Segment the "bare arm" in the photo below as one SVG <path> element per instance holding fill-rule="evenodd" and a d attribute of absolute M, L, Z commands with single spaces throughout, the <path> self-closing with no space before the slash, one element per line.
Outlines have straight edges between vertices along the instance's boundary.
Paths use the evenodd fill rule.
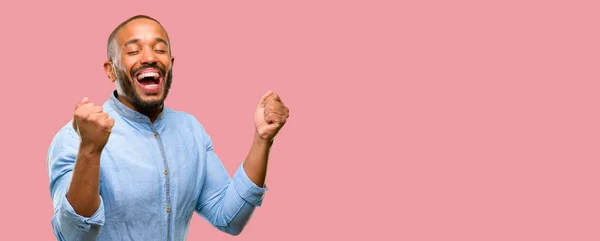
<path fill-rule="evenodd" d="M 85 144 L 81 144 L 79 150 L 73 172 L 73 174 L 69 189 L 66 195 L 67 199 L 73 208 L 75 212 L 84 217 L 91 217 L 97 210 L 100 204 L 99 190 L 100 174 L 100 158 L 101 154 L 93 150 L 93 148 Z"/>
<path fill-rule="evenodd" d="M 214 151 L 210 137 L 206 135 L 207 159 L 207 167 L 205 183 L 198 202 L 196 209 L 201 215 L 207 218 L 212 225 L 227 233 L 234 235 L 241 233 L 256 207 L 261 205 L 264 194 L 266 190 L 265 183 L 269 153 L 275 136 L 284 124 L 288 116 L 288 109 L 283 104 L 277 95 L 270 91 L 261 98 L 255 113 L 255 124 L 256 130 L 251 147 L 243 164 L 234 175 L 233 179 L 229 178 L 227 172 Z"/>
<path fill-rule="evenodd" d="M 97 210 L 100 204 L 99 190 L 100 174 L 100 159 L 102 151 L 108 140 L 114 123 L 113 119 L 109 117 L 107 113 L 103 112 L 102 107 L 89 103 L 86 96 L 76 107 L 73 123 L 73 127 L 79 135 L 81 140 L 75 164 L 74 166 L 72 179 L 66 197 L 76 213 L 83 216 L 88 217 L 92 216 Z"/>
<path fill-rule="evenodd" d="M 244 169 L 248 176 L 257 186 L 262 187 L 264 186 L 270 149 L 273 143 L 274 138 L 285 124 L 289 115 L 289 110 L 283 103 L 279 95 L 269 91 L 261 97 L 256 110 L 254 119 L 256 130 L 254 137 L 253 143 L 243 165 Z"/>
<path fill-rule="evenodd" d="M 266 176 L 268 160 L 269 153 L 273 142 L 264 140 L 259 137 L 256 133 L 249 152 L 243 164 L 244 169 L 251 181 L 260 187 L 264 186 Z"/>
<path fill-rule="evenodd" d="M 72 240 L 96 240 L 97 237 L 105 221 L 103 201 L 98 191 L 93 192 L 93 188 L 77 188 L 78 184 L 86 174 L 81 172 L 81 170 L 90 169 L 88 165 L 84 164 L 93 162 L 92 158 L 85 157 L 85 148 L 81 147 L 81 140 L 73 130 L 67 127 L 60 130 L 54 138 L 49 148 L 47 158 L 47 163 L 49 171 L 50 185 L 50 190 L 54 211 L 52 219 L 52 226 L 56 239 L 61 241 Z M 74 200 L 80 197 L 78 189 L 91 189 L 88 193 L 95 193 L 95 196 L 99 202 L 95 205 L 91 202 L 86 204 L 93 207 L 94 212 L 87 213 L 83 211 L 80 204 L 86 205 L 84 199 Z M 98 156 L 96 163 L 100 162 Z M 77 174 L 74 173 L 77 168 Z"/>

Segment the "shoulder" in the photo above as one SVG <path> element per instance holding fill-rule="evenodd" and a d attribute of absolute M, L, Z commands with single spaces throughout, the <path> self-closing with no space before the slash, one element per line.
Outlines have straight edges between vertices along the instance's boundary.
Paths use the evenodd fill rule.
<path fill-rule="evenodd" d="M 66 145 L 76 145 L 79 140 L 79 136 L 73 127 L 73 120 L 70 120 L 61 127 L 58 130 L 54 135 L 54 136 L 50 144 L 50 148 L 54 148 L 59 147 Z"/>
<path fill-rule="evenodd" d="M 113 106 L 110 102 L 110 100 L 106 100 L 102 105 L 103 112 L 104 112 L 110 115 L 111 117 L 116 114 L 116 111 Z"/>
<path fill-rule="evenodd" d="M 171 120 L 176 122 L 180 125 L 186 126 L 188 128 L 195 132 L 201 132 L 202 134 L 206 134 L 206 130 L 204 126 L 198 118 L 194 115 L 188 112 L 177 110 L 176 110 L 165 108 L 164 114 Z"/>
<path fill-rule="evenodd" d="M 168 118 L 177 122 L 178 126 L 186 131 L 186 135 L 188 134 L 195 139 L 198 144 L 204 146 L 208 150 L 212 150 L 212 140 L 210 136 L 201 122 L 196 116 L 190 113 L 183 111 L 174 110 L 165 108 L 165 114 Z"/>
<path fill-rule="evenodd" d="M 74 158 L 78 151 L 78 147 L 80 139 L 78 135 L 75 131 L 72 126 L 72 120 L 65 124 L 56 132 L 51 141 L 47 153 L 47 164 L 50 165 L 58 159 L 67 158 Z"/>
<path fill-rule="evenodd" d="M 174 110 L 169 108 L 165 108 L 164 113 L 164 115 L 169 117 L 169 118 L 177 121 L 181 123 L 193 125 L 198 125 L 199 127 L 203 127 L 203 126 L 197 117 L 191 113 L 184 111 L 178 110 Z"/>

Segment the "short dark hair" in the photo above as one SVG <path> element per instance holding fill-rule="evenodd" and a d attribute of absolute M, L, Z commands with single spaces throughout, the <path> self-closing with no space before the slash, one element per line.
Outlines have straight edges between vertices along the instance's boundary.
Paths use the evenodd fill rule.
<path fill-rule="evenodd" d="M 113 61 L 114 59 L 117 55 L 117 48 L 118 50 L 116 36 L 120 29 L 122 29 L 125 25 L 134 20 L 139 19 L 148 19 L 154 21 L 164 28 L 161 23 L 157 20 L 147 15 L 136 15 L 134 16 L 129 18 L 121 23 L 113 30 L 108 39 L 107 44 L 107 54 L 108 60 Z M 167 35 L 167 41 L 171 42 L 168 38 L 168 33 Z"/>

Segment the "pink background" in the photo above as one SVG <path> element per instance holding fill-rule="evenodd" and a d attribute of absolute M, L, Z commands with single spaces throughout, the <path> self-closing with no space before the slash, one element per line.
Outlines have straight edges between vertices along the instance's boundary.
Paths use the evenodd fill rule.
<path fill-rule="evenodd" d="M 198 3 L 155 1 L 37 1 L 3 1 L 0 8 L 2 86 L 1 191 L 1 240 L 54 240 L 50 222 L 52 212 L 45 157 L 52 136 L 71 117 L 74 106 L 85 95 L 98 104 L 105 101 L 114 87 L 105 76 L 102 66 L 106 53 L 106 38 L 116 25 L 134 14 L 148 14 L 159 19 L 171 36 L 175 60 L 173 88 L 167 103 L 172 108 L 196 114 L 212 136 L 217 151 L 231 174 L 244 158 L 252 139 L 254 106 L 266 90 L 277 91 L 292 112 L 274 147 L 267 180 L 270 190 L 245 231 L 238 237 L 228 237 L 195 215 L 189 231 L 189 240 L 410 240 L 600 240 L 600 214 L 599 181 L 600 142 L 599 87 L 600 33 L 597 1 L 403 1 L 205 1 Z"/>

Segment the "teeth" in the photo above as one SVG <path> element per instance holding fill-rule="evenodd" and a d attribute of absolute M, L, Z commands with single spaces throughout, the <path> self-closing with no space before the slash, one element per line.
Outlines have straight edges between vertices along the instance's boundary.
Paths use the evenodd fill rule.
<path fill-rule="evenodd" d="M 139 80 L 140 80 L 147 77 L 154 77 L 152 78 L 157 79 L 159 76 L 159 74 L 154 72 L 147 72 L 149 73 L 144 73 L 139 75 L 137 78 Z"/>
<path fill-rule="evenodd" d="M 152 88 L 158 86 L 157 84 L 152 84 L 148 85 L 145 85 L 146 88 Z"/>

